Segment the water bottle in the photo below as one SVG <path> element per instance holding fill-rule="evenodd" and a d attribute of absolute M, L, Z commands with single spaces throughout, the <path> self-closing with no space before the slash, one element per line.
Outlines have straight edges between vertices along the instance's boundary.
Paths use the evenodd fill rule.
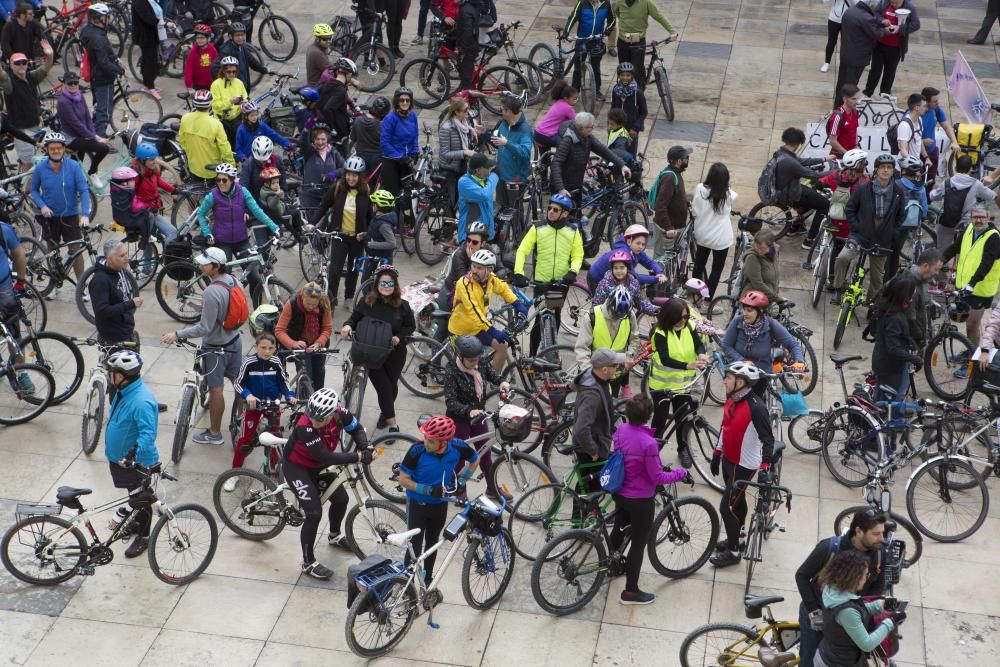
<path fill-rule="evenodd" d="M 130 511 L 126 506 L 122 506 L 117 509 L 115 514 L 109 522 L 108 529 L 112 531 L 116 530 L 121 523 L 130 515 Z"/>

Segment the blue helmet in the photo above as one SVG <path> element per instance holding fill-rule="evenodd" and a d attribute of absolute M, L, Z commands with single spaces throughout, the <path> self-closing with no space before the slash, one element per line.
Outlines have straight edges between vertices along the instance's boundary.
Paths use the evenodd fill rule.
<path fill-rule="evenodd" d="M 155 145 L 148 143 L 141 143 L 136 148 L 135 153 L 136 159 L 143 160 L 157 158 L 160 156 L 157 148 Z"/>
<path fill-rule="evenodd" d="M 549 202 L 558 205 L 567 210 L 572 210 L 574 207 L 572 197 L 559 193 L 551 195 Z"/>
<path fill-rule="evenodd" d="M 298 94 L 304 99 L 315 102 L 320 100 L 320 96 L 318 91 L 315 87 L 307 86 L 300 89 Z"/>
<path fill-rule="evenodd" d="M 612 311 L 620 317 L 625 317 L 629 312 L 632 306 L 632 298 L 627 288 L 622 285 L 618 285 L 614 290 L 608 299 L 608 303 Z"/>

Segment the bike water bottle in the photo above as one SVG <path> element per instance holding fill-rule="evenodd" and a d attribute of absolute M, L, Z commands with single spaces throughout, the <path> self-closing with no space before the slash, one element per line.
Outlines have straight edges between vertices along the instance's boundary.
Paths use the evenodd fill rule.
<path fill-rule="evenodd" d="M 126 506 L 122 506 L 117 509 L 115 514 L 109 522 L 108 527 L 109 530 L 113 531 L 130 515 L 130 511 Z"/>

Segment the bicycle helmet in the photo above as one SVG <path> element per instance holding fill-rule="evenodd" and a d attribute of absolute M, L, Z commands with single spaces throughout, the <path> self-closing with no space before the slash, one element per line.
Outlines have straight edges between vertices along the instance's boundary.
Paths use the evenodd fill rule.
<path fill-rule="evenodd" d="M 387 274 L 398 280 L 399 276 L 399 271 L 394 265 L 390 264 L 384 264 L 377 269 L 375 276 L 377 278 L 382 275 Z"/>
<path fill-rule="evenodd" d="M 271 304 L 262 304 L 253 311 L 249 318 L 249 324 L 251 332 L 255 336 L 265 332 L 273 333 L 279 318 L 279 309 L 275 306 Z"/>
<path fill-rule="evenodd" d="M 108 16 L 110 13 L 110 9 L 107 4 L 103 3 L 95 3 L 90 5 L 89 12 L 96 14 L 100 16 Z"/>
<path fill-rule="evenodd" d="M 438 440 L 450 440 L 454 435 L 456 431 L 456 426 L 454 421 L 450 417 L 438 415 L 431 418 L 419 427 L 420 432 L 427 438 Z"/>
<path fill-rule="evenodd" d="M 215 169 L 216 174 L 229 176 L 233 179 L 236 179 L 238 175 L 238 170 L 234 165 L 227 163 L 223 162 L 218 164 Z"/>
<path fill-rule="evenodd" d="M 412 105 L 413 97 L 413 92 L 410 88 L 405 86 L 401 86 L 394 91 L 392 102 L 392 107 L 394 108 L 398 107 L 400 98 L 405 95 L 409 97 Z"/>
<path fill-rule="evenodd" d="M 626 73 L 624 72 L 630 73 L 634 75 L 635 69 L 633 63 L 629 62 L 620 62 L 617 67 L 617 74 Z"/>
<path fill-rule="evenodd" d="M 627 264 L 630 269 L 633 260 L 633 256 L 628 250 L 622 249 L 611 251 L 609 259 L 609 267 L 613 266 L 614 263 L 618 262 Z"/>
<path fill-rule="evenodd" d="M 252 155 L 254 159 L 262 162 L 269 160 L 273 153 L 273 141 L 265 136 L 261 135 L 254 138 L 252 145 Z"/>
<path fill-rule="evenodd" d="M 304 99 L 310 101 L 315 102 L 319 101 L 320 97 L 318 90 L 315 87 L 307 86 L 299 89 L 298 95 Z"/>
<path fill-rule="evenodd" d="M 551 195 L 549 203 L 557 205 L 570 212 L 574 207 L 572 198 L 567 195 L 558 193 Z"/>
<path fill-rule="evenodd" d="M 266 181 L 278 178 L 281 176 L 281 172 L 277 168 L 272 166 L 269 166 L 262 169 L 260 173 L 260 177 L 262 181 Z"/>
<path fill-rule="evenodd" d="M 762 309 L 767 307 L 769 304 L 769 298 L 763 293 L 756 290 L 748 290 L 739 300 L 740 303 L 746 306 Z"/>
<path fill-rule="evenodd" d="M 325 37 L 332 37 L 334 33 L 331 26 L 325 23 L 314 24 L 313 31 L 314 37 L 320 38 Z"/>
<path fill-rule="evenodd" d="M 192 104 L 195 109 L 208 109 L 211 107 L 213 100 L 213 94 L 208 90 L 196 90 L 192 98 Z"/>
<path fill-rule="evenodd" d="M 245 25 L 241 22 L 233 22 L 229 27 L 230 34 L 241 33 L 246 33 L 246 29 Z"/>
<path fill-rule="evenodd" d="M 391 103 L 385 96 L 377 96 L 369 103 L 369 110 L 374 117 L 381 119 L 391 110 Z"/>
<path fill-rule="evenodd" d="M 157 148 L 154 144 L 146 143 L 141 143 L 136 147 L 135 154 L 136 158 L 140 160 L 154 159 L 159 157 L 159 152 Z"/>
<path fill-rule="evenodd" d="M 752 364 L 744 361 L 739 361 L 729 364 L 726 368 L 726 374 L 731 374 L 737 377 L 741 377 L 747 380 L 749 383 L 754 384 L 760 379 L 760 372 L 758 368 Z"/>
<path fill-rule="evenodd" d="M 902 173 L 913 174 L 918 174 L 923 172 L 923 162 L 918 157 L 912 156 L 906 156 L 900 160 L 899 166 Z"/>
<path fill-rule="evenodd" d="M 252 101 L 248 100 L 243 102 L 241 106 L 241 112 L 244 114 L 248 114 L 254 112 L 259 112 L 259 108 L 257 104 Z"/>
<path fill-rule="evenodd" d="M 874 166 L 876 169 L 880 166 L 886 164 L 895 165 L 895 160 L 891 155 L 886 153 L 882 153 L 875 158 L 874 162 Z"/>
<path fill-rule="evenodd" d="M 366 171 L 366 166 L 364 160 L 359 156 L 353 155 L 347 159 L 345 166 L 345 171 L 360 174 L 364 174 Z"/>
<path fill-rule="evenodd" d="M 626 287 L 621 284 L 615 287 L 608 300 L 611 311 L 620 317 L 625 317 L 629 312 L 632 306 L 632 299 L 631 295 Z"/>
<path fill-rule="evenodd" d="M 633 224 L 626 228 L 626 229 L 622 237 L 627 241 L 636 236 L 643 235 L 649 237 L 651 232 L 644 226 L 640 224 Z"/>
<path fill-rule="evenodd" d="M 709 298 L 710 292 L 707 284 L 702 280 L 695 278 L 690 278 L 685 282 L 684 287 L 687 292 L 696 293 L 700 294 L 705 299 Z"/>
<path fill-rule="evenodd" d="M 356 64 L 350 59 L 345 57 L 341 57 L 334 63 L 334 69 L 338 71 L 344 71 L 349 72 L 352 76 L 357 74 L 358 70 Z"/>
<path fill-rule="evenodd" d="M 857 169 L 865 165 L 867 161 L 868 155 L 864 150 L 856 148 L 850 150 L 845 153 L 841 161 L 843 166 L 850 169 Z"/>
<path fill-rule="evenodd" d="M 134 179 L 138 177 L 137 172 L 131 168 L 126 166 L 114 168 L 111 174 L 111 181 L 126 181 Z"/>
<path fill-rule="evenodd" d="M 59 143 L 65 145 L 67 142 L 66 136 L 59 132 L 53 132 L 49 131 L 51 132 L 46 132 L 43 138 L 43 144 L 47 147 L 53 143 Z"/>
<path fill-rule="evenodd" d="M 333 414 L 339 408 L 339 397 L 336 391 L 331 388 L 325 387 L 314 392 L 310 397 L 307 405 L 305 411 L 306 416 L 315 420 L 322 420 Z"/>
<path fill-rule="evenodd" d="M 950 321 L 957 323 L 963 323 L 967 321 L 971 312 L 971 308 L 969 304 L 964 301 L 956 301 L 948 305 L 948 313 Z"/>
<path fill-rule="evenodd" d="M 468 225 L 466 232 L 466 236 L 473 234 L 479 235 L 483 241 L 487 239 L 489 233 L 486 225 L 480 221 L 474 221 Z"/>
<path fill-rule="evenodd" d="M 483 351 L 483 345 L 474 335 L 462 335 L 458 336 L 455 344 L 458 355 L 463 358 L 477 358 L 481 356 Z"/>
<path fill-rule="evenodd" d="M 370 196 L 370 201 L 380 208 L 387 209 L 394 207 L 395 203 L 395 196 L 390 192 L 383 189 L 377 189 Z"/>
<path fill-rule="evenodd" d="M 237 58 L 233 56 L 223 56 L 219 62 L 220 69 L 221 68 L 229 66 L 234 66 L 238 68 L 239 62 Z"/>
<path fill-rule="evenodd" d="M 480 249 L 473 254 L 470 259 L 471 263 L 478 264 L 490 267 L 495 267 L 496 263 L 496 256 L 492 251 L 485 249 Z"/>
<path fill-rule="evenodd" d="M 109 355 L 105 363 L 108 369 L 122 374 L 131 380 L 138 378 L 142 369 L 143 361 L 139 354 L 132 350 L 126 349 L 116 350 Z"/>
<path fill-rule="evenodd" d="M 196 24 L 193 29 L 193 32 L 197 35 L 212 36 L 212 31 L 209 25 L 203 24 Z"/>

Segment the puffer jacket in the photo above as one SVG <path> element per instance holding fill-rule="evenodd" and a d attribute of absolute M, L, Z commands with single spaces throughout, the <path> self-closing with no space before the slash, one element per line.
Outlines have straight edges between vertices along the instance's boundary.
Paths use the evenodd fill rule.
<path fill-rule="evenodd" d="M 577 189 L 582 185 L 584 175 L 591 151 L 620 169 L 625 163 L 614 153 L 592 135 L 588 136 L 577 135 L 571 123 L 566 129 L 558 145 L 551 167 L 550 179 L 552 192 Z"/>
<path fill-rule="evenodd" d="M 439 169 L 459 175 L 466 173 L 466 158 L 464 154 L 460 130 L 453 120 L 448 120 L 441 125 L 438 132 L 439 148 Z M 474 149 L 474 140 L 470 131 L 469 143 L 468 148 Z"/>
<path fill-rule="evenodd" d="M 477 409 L 484 410 L 484 400 L 476 395 L 475 381 L 472 376 L 456 367 L 460 360 L 456 358 L 455 362 L 448 367 L 445 372 L 445 393 L 446 415 L 457 422 L 470 422 L 469 411 Z M 488 385 L 498 385 L 504 380 L 492 367 L 486 355 L 479 357 L 478 370 L 484 381 L 483 396 L 490 392 Z"/>

